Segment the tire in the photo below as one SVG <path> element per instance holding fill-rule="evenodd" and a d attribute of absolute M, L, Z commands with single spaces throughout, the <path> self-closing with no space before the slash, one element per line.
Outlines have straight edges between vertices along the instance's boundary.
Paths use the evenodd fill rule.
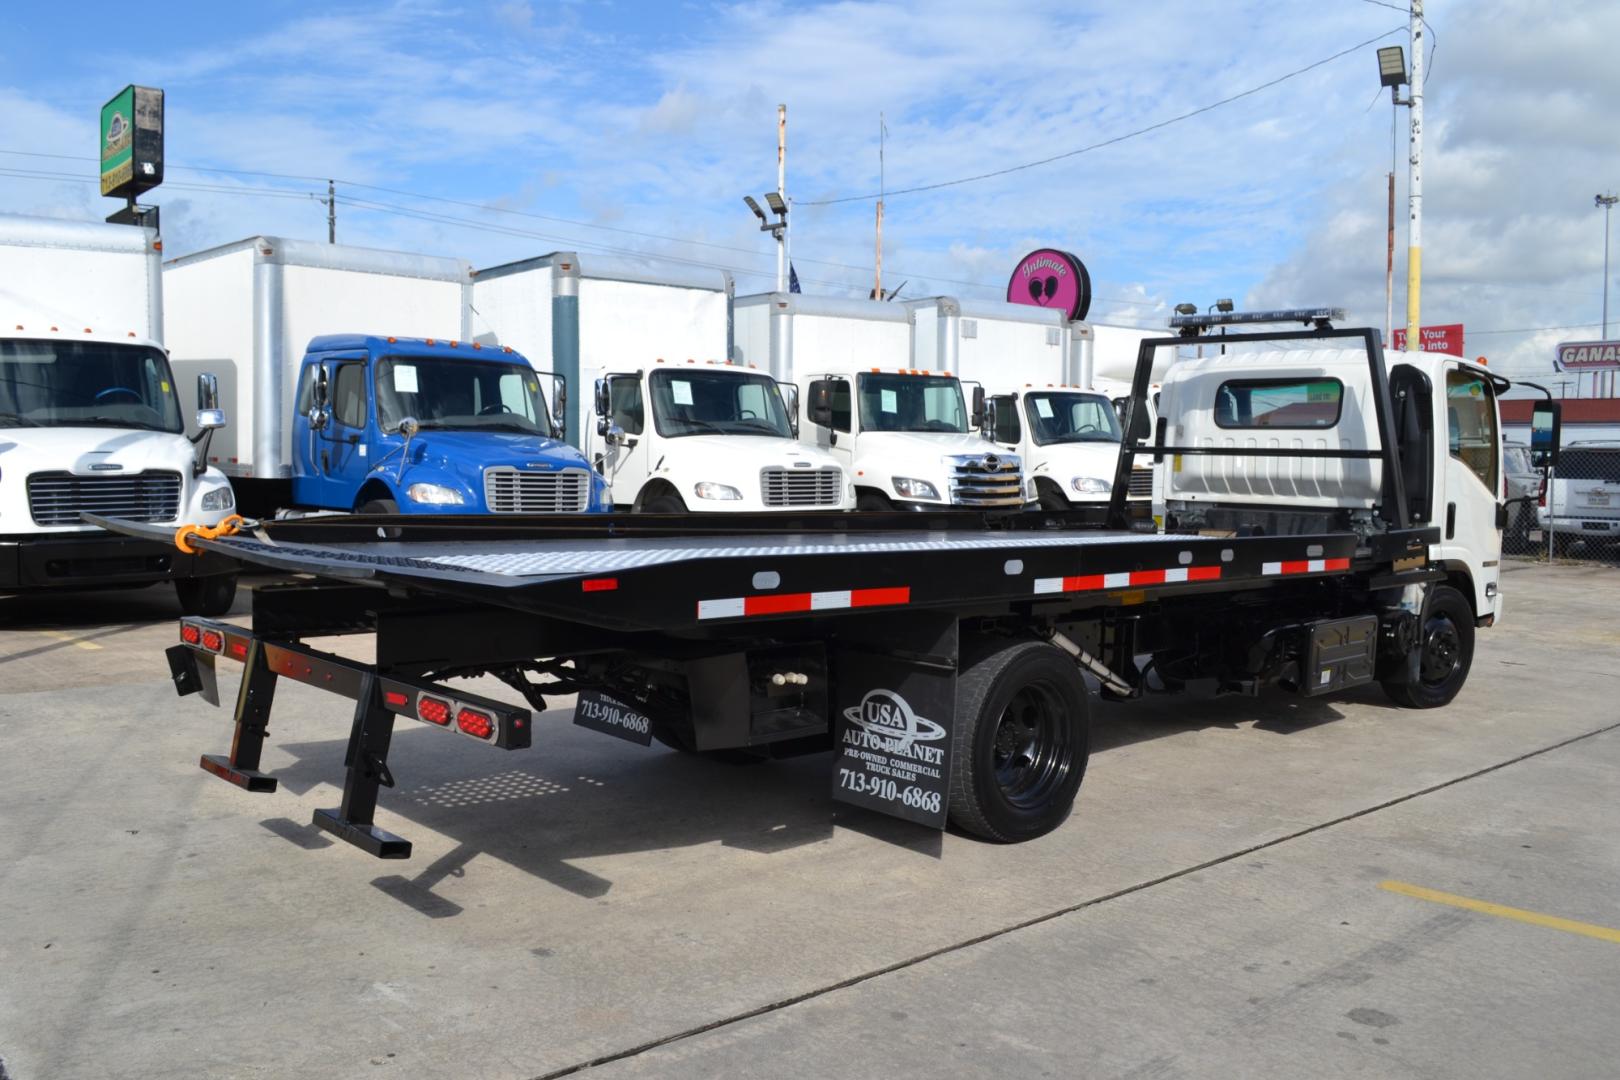
<path fill-rule="evenodd" d="M 864 490 L 858 494 L 856 509 L 860 511 L 890 512 L 895 510 L 894 503 L 878 491 Z"/>
<path fill-rule="evenodd" d="M 1071 508 L 1071 504 L 1067 498 L 1053 486 L 1042 482 L 1037 487 L 1039 499 L 1039 505 L 1042 510 L 1057 511 L 1067 510 Z"/>
<path fill-rule="evenodd" d="M 177 598 L 183 614 L 195 616 L 213 617 L 226 614 L 233 605 L 237 588 L 237 574 L 229 574 L 192 578 L 179 578 L 174 581 Z"/>
<path fill-rule="evenodd" d="M 645 499 L 640 508 L 642 512 L 648 513 L 671 514 L 682 514 L 687 512 L 687 506 L 679 493 L 669 489 L 665 489 Z"/>
<path fill-rule="evenodd" d="M 1414 682 L 1385 681 L 1381 684 L 1387 696 L 1396 703 L 1407 708 L 1436 708 L 1449 704 L 1457 695 L 1466 681 L 1472 662 L 1475 633 L 1473 609 L 1461 592 L 1449 586 L 1438 586 L 1430 594 L 1425 605 L 1418 647 L 1421 651 L 1418 680 Z"/>
<path fill-rule="evenodd" d="M 361 505 L 357 512 L 362 515 L 394 515 L 399 513 L 397 502 L 389 497 L 371 500 Z M 377 534 L 380 539 L 397 539 L 401 534 L 401 529 L 378 527 Z"/>
<path fill-rule="evenodd" d="M 1029 840 L 1053 830 L 1068 817 L 1082 781 L 1089 755 L 1089 713 L 1086 687 L 1075 663 L 1059 649 L 1044 641 L 998 641 L 965 665 L 958 681 L 949 806 L 949 819 L 965 832 L 1005 844 Z"/>

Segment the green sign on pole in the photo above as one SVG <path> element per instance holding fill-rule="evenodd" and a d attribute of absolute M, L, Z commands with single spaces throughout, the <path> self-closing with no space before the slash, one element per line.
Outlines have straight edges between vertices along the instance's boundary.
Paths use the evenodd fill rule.
<path fill-rule="evenodd" d="M 162 90 L 131 85 L 123 89 L 102 107 L 100 122 L 101 193 L 105 196 L 133 197 L 160 184 L 163 177 L 163 126 L 164 96 Z"/>

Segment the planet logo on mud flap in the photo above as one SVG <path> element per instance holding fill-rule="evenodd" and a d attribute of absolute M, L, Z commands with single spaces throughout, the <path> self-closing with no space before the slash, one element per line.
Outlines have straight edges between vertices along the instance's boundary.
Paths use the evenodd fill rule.
<path fill-rule="evenodd" d="M 908 749 L 915 741 L 933 741 L 943 739 L 946 735 L 945 729 L 934 721 L 918 716 L 901 696 L 889 690 L 880 688 L 868 691 L 859 704 L 844 710 L 844 717 L 847 722 L 883 739 L 897 743 L 896 750 Z"/>

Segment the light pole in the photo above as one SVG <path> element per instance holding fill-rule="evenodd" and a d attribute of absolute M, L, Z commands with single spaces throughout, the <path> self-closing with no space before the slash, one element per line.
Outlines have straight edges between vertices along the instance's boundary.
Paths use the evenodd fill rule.
<path fill-rule="evenodd" d="M 1422 203 L 1423 69 L 1424 49 L 1423 0 L 1410 0 L 1409 39 L 1413 53 L 1410 77 L 1409 106 L 1409 177 L 1408 192 L 1409 214 L 1408 240 L 1407 327 L 1406 347 L 1409 352 L 1420 348 L 1420 304 L 1422 241 L 1421 225 Z"/>
<path fill-rule="evenodd" d="M 1608 341 L 1609 332 L 1608 321 L 1610 222 L 1612 209 L 1616 202 L 1620 202 L 1620 195 L 1612 194 L 1607 195 L 1599 194 L 1595 196 L 1595 205 L 1603 209 L 1605 213 L 1604 231 L 1605 235 L 1604 252 L 1602 324 L 1602 340 Z M 1598 374 L 1594 371 L 1594 397 L 1598 395 L 1597 388 Z"/>
<path fill-rule="evenodd" d="M 777 275 L 777 292 L 788 292 L 787 267 L 785 247 L 785 234 L 787 229 L 788 205 L 778 192 L 767 192 L 763 197 L 777 219 L 773 222 L 752 196 L 744 195 L 744 201 L 761 223 L 759 231 L 771 233 L 778 244 Z"/>
<path fill-rule="evenodd" d="M 1386 349 L 1393 347 L 1393 264 L 1395 233 L 1395 109 L 1402 105 L 1410 105 L 1410 100 L 1402 100 L 1398 89 L 1408 81 L 1403 47 L 1396 45 L 1377 49 L 1381 85 L 1391 88 L 1392 112 L 1391 145 L 1391 169 L 1388 175 L 1387 236 L 1386 251 L 1386 316 L 1384 332 L 1384 345 Z"/>

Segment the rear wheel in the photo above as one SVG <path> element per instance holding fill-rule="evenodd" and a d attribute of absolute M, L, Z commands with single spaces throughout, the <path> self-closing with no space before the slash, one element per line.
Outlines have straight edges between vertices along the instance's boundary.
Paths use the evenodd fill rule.
<path fill-rule="evenodd" d="M 1447 705 L 1460 692 L 1470 670 L 1474 646 L 1475 627 L 1472 608 L 1461 592 L 1449 586 L 1439 586 L 1431 592 L 1425 605 L 1419 639 L 1413 647 L 1419 651 L 1417 680 L 1412 682 L 1383 681 L 1382 686 L 1387 696 L 1400 705 L 1411 708 L 1433 708 Z"/>
<path fill-rule="evenodd" d="M 965 665 L 958 683 L 950 798 L 950 820 L 963 830 L 998 842 L 1017 842 L 1041 836 L 1066 820 L 1080 786 L 1089 755 L 1088 693 L 1076 665 L 1060 650 L 1045 642 L 1013 641 L 994 644 Z"/>
<path fill-rule="evenodd" d="M 174 581 L 177 596 L 183 615 L 212 617 L 226 614 L 233 604 L 237 587 L 237 574 L 225 574 L 195 578 L 179 578 Z"/>

